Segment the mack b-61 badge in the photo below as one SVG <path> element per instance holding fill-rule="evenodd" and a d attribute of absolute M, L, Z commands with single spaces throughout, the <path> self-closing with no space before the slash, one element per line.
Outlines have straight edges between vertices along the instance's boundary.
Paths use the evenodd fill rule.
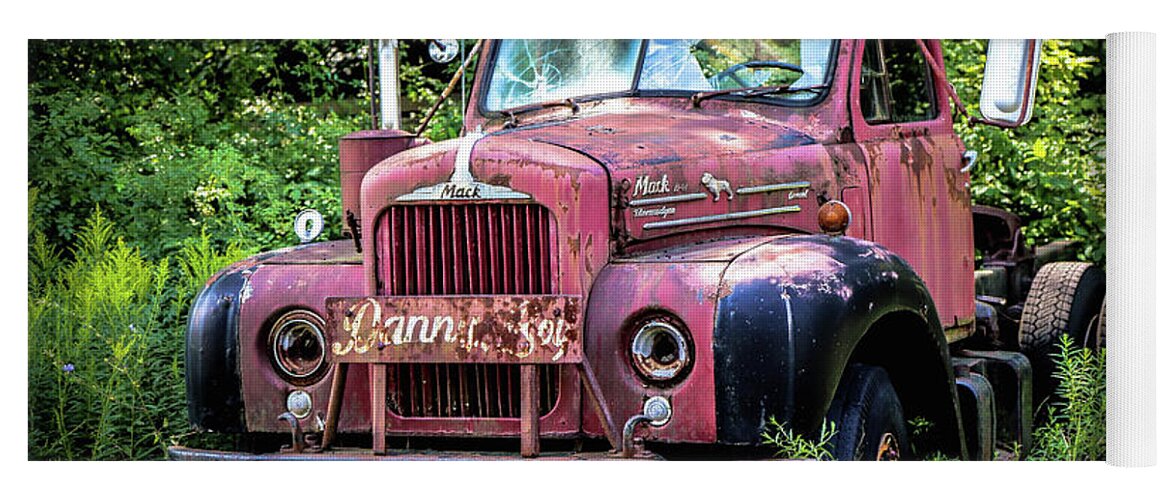
<path fill-rule="evenodd" d="M 441 363 L 579 363 L 582 355 L 580 328 L 579 298 L 574 296 L 541 295 L 537 296 L 471 297 L 380 297 L 327 299 L 328 318 L 327 357 L 331 362 L 366 363 L 436 362 Z"/>

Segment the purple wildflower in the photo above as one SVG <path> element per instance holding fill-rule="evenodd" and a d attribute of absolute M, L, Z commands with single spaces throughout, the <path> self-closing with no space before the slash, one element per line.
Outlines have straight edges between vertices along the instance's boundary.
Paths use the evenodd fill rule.
<path fill-rule="evenodd" d="M 69 373 L 73 372 L 75 368 L 73 364 L 72 363 L 68 363 L 64 365 L 63 364 L 62 369 L 65 373 Z"/>

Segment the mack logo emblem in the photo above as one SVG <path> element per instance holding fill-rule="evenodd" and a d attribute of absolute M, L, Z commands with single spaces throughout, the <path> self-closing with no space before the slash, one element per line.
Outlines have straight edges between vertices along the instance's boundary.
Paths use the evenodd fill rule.
<path fill-rule="evenodd" d="M 580 330 L 579 296 L 540 295 L 536 296 L 469 297 L 377 297 L 328 299 L 327 359 L 331 362 L 364 363 L 577 363 L 583 357 Z"/>
<path fill-rule="evenodd" d="M 477 199 L 481 197 L 480 190 L 480 186 L 475 184 L 466 185 L 462 186 L 454 184 L 445 184 L 441 191 L 441 198 L 448 199 Z"/>
<path fill-rule="evenodd" d="M 670 189 L 668 176 L 664 173 L 660 180 L 654 180 L 649 176 L 644 175 L 637 178 L 634 187 L 632 194 L 634 196 L 644 196 L 654 194 L 668 193 Z"/>

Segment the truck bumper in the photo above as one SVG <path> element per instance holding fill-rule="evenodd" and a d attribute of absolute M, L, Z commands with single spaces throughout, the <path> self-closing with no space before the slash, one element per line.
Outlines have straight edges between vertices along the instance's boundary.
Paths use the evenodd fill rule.
<path fill-rule="evenodd" d="M 504 459 L 519 460 L 519 454 L 506 452 L 444 451 L 404 450 L 389 450 L 383 455 L 376 455 L 370 449 L 347 448 L 339 448 L 324 452 L 310 453 L 278 453 L 256 454 L 232 451 L 206 450 L 178 446 L 174 446 L 167 449 L 167 459 L 175 461 L 339 461 L 392 460 L 403 461 L 500 460 Z M 556 461 L 579 460 L 624 460 L 620 453 L 602 452 L 546 452 L 535 458 L 524 460 L 545 460 Z M 661 456 L 651 453 L 645 453 L 632 458 L 644 460 L 662 460 Z"/>

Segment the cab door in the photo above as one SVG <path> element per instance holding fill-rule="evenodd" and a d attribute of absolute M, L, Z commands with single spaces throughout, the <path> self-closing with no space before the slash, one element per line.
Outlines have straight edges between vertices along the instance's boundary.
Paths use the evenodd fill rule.
<path fill-rule="evenodd" d="M 934 78 L 924 53 L 915 40 L 868 40 L 856 42 L 851 91 L 851 120 L 856 140 L 864 153 L 867 163 L 873 240 L 892 250 L 908 261 L 928 286 L 944 328 L 949 330 L 949 340 L 964 334 L 974 320 L 974 251 L 968 174 L 962 171 L 964 149 L 952 126 L 944 82 Z M 927 41 L 926 46 L 936 61 L 942 61 L 938 41 Z"/>

